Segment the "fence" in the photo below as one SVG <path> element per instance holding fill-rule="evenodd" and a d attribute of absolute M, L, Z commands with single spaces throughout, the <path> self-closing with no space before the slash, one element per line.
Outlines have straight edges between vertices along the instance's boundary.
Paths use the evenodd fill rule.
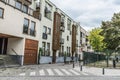
<path fill-rule="evenodd" d="M 105 55 L 91 52 L 83 52 L 83 63 L 85 64 L 92 63 L 98 61 L 105 60 Z"/>

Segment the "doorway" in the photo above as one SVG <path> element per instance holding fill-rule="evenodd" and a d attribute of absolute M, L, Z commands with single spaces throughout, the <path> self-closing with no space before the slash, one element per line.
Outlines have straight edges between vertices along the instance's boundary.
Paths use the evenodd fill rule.
<path fill-rule="evenodd" d="M 5 55 L 7 51 L 7 48 L 8 38 L 0 38 L 0 55 Z"/>

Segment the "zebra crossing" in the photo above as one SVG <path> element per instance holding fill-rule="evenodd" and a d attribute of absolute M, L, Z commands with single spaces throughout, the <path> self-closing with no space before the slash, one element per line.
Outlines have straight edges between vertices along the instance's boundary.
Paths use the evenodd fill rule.
<path fill-rule="evenodd" d="M 75 69 L 63 69 L 59 68 L 61 69 L 42 69 L 34 71 L 24 72 L 25 73 L 20 73 L 19 76 L 79 76 L 82 75 L 80 76 L 85 75 L 86 76 L 91 74 L 83 72 L 78 71 Z"/>

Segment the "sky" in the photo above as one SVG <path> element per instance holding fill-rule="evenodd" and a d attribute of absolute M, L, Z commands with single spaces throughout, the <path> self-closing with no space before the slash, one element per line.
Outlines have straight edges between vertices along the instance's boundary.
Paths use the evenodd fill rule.
<path fill-rule="evenodd" d="M 80 24 L 85 30 L 89 31 L 96 27 L 100 27 L 102 21 L 106 21 L 110 20 L 114 13 L 116 13 L 120 12 L 120 0 L 49 0 L 53 3 L 59 8 L 63 11 L 73 19 L 77 22 L 80 22 Z"/>

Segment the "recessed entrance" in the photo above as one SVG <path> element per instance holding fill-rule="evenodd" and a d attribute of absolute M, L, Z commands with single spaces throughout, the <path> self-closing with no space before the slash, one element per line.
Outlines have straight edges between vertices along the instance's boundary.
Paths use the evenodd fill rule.
<path fill-rule="evenodd" d="M 8 38 L 0 38 L 0 55 L 5 55 L 7 50 Z"/>

